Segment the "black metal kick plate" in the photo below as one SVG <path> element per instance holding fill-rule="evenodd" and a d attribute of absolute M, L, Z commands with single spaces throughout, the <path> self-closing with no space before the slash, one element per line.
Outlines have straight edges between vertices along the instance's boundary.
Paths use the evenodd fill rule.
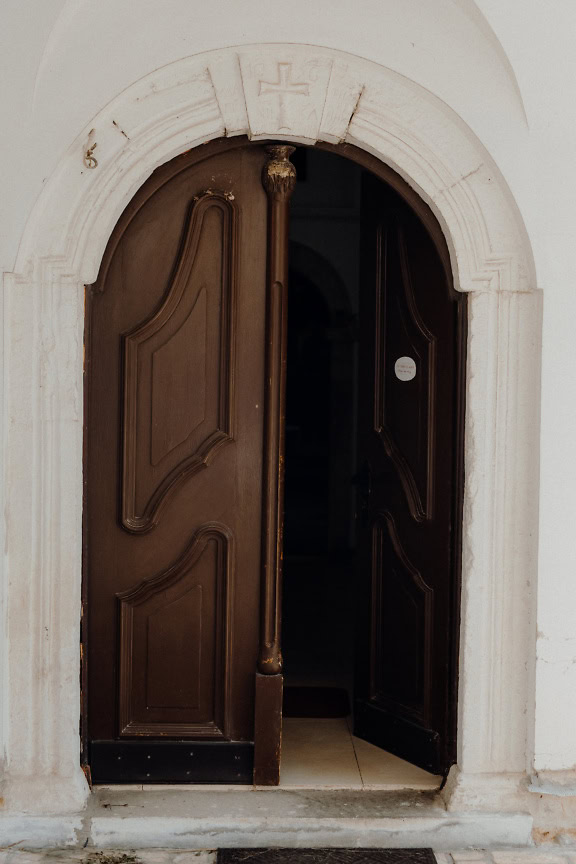
<path fill-rule="evenodd" d="M 184 784 L 252 784 L 254 744 L 250 742 L 147 741 L 123 741 L 97 740 L 90 743 L 90 763 L 92 782 L 96 784 L 113 784 L 132 783 L 153 784 L 157 783 Z"/>

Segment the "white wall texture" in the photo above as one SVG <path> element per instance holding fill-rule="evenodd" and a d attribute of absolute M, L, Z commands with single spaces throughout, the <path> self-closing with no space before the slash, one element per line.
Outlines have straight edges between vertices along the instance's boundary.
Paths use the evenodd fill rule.
<path fill-rule="evenodd" d="M 572 0 L 555 0 L 554 6 L 534 0 L 313 0 L 291 0 L 290 4 L 273 4 L 266 0 L 209 0 L 97 0 L 6 0 L 2 5 L 2 49 L 0 53 L 2 113 L 0 224 L 0 268 L 7 273 L 26 264 L 18 260 L 19 242 L 36 199 L 75 139 L 101 109 L 131 84 L 159 67 L 197 53 L 233 45 L 276 42 L 310 44 L 341 50 L 384 65 L 427 89 L 450 108 L 486 147 L 506 180 L 528 232 L 536 267 L 537 287 L 544 290 L 538 612 L 534 746 L 536 771 L 576 769 L 576 536 L 573 501 L 576 484 L 576 385 L 576 341 L 572 327 L 576 317 L 576 56 L 572 46 L 576 32 L 576 6 Z"/>

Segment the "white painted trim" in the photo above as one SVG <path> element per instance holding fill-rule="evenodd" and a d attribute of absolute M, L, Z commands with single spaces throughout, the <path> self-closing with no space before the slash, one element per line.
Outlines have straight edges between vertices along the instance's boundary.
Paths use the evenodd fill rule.
<path fill-rule="evenodd" d="M 192 57 L 156 71 L 132 85 L 102 110 L 72 145 L 35 205 L 20 246 L 15 274 L 5 274 L 5 365 L 7 683 L 8 697 L 3 790 L 7 811 L 67 813 L 83 807 L 89 793 L 79 766 L 79 637 L 81 569 L 83 284 L 94 281 L 107 240 L 121 212 L 151 171 L 177 154 L 219 136 L 236 134 L 301 142 L 348 141 L 376 155 L 400 173 L 433 208 L 446 234 L 457 288 L 470 294 L 467 396 L 459 751 L 456 789 L 472 789 L 474 778 L 490 773 L 515 780 L 531 766 L 529 715 L 533 715 L 534 606 L 537 516 L 540 311 L 529 244 L 510 191 L 479 141 L 448 107 L 418 85 L 381 66 L 336 51 L 308 46 L 274 44 L 227 49 Z M 281 64 L 289 64 L 290 81 L 307 85 L 281 103 L 277 95 L 261 92 L 260 82 L 280 81 Z M 97 169 L 86 169 L 82 155 L 96 142 Z M 467 798 L 454 795 L 454 806 L 465 806 Z"/>

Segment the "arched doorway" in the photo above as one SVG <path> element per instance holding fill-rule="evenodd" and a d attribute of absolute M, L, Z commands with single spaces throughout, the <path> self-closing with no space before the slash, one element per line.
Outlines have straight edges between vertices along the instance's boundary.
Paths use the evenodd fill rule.
<path fill-rule="evenodd" d="M 87 756 L 97 782 L 246 782 L 254 770 L 259 782 L 277 783 L 281 718 L 280 604 L 286 311 L 281 300 L 289 264 L 287 150 L 234 139 L 183 155 L 159 169 L 133 198 L 110 239 L 89 305 L 86 463 L 87 683 Z M 353 551 L 343 580 L 354 581 L 355 614 L 348 611 L 348 632 L 354 634 L 354 721 L 357 734 L 435 772 L 445 772 L 455 759 L 456 667 L 462 472 L 463 297 L 453 290 L 446 246 L 440 228 L 427 207 L 392 170 L 353 149 L 324 147 L 321 162 L 334 165 L 346 155 L 355 162 L 356 228 L 348 253 L 357 269 L 358 352 L 345 447 L 356 463 L 341 499 L 352 501 L 345 545 Z M 302 271 L 294 284 L 303 327 L 325 329 L 330 316 L 325 302 Z M 330 365 L 317 332 L 310 378 L 320 383 Z M 315 444 L 324 433 L 319 417 L 331 401 L 318 392 Z M 329 484 L 329 460 L 312 485 Z M 315 502 L 325 509 L 330 498 L 325 488 Z M 342 475 L 342 457 L 332 458 Z M 316 410 L 311 396 L 306 416 Z"/>
<path fill-rule="evenodd" d="M 82 435 L 84 288 L 95 281 L 106 244 L 121 213 L 152 171 L 177 155 L 224 135 L 311 142 L 348 142 L 373 155 L 375 164 L 393 166 L 434 210 L 449 244 L 456 289 L 467 294 L 469 313 L 466 398 L 466 473 L 463 545 L 462 635 L 460 653 L 458 761 L 443 792 L 450 810 L 477 809 L 478 801 L 499 814 L 511 795 L 522 799 L 522 779 L 532 761 L 531 722 L 534 688 L 531 665 L 525 659 L 534 653 L 535 595 L 537 550 L 538 426 L 541 306 L 530 243 L 515 197 L 486 147 L 456 112 L 423 87 L 383 66 L 341 51 L 311 45 L 262 43 L 224 48 L 192 56 L 153 71 L 126 88 L 89 120 L 47 179 L 23 233 L 13 273 L 5 274 L 6 362 L 10 374 L 5 395 L 5 470 L 12 516 L 6 526 L 6 615 L 12 626 L 4 634 L 7 685 L 10 694 L 5 731 L 6 766 L 2 786 L 7 812 L 76 813 L 90 795 L 79 757 L 81 591 Z M 278 97 L 259 98 L 259 81 L 275 81 L 278 63 L 292 64 L 296 79 L 316 82 L 283 113 Z M 97 142 L 98 168 L 87 171 L 82 157 Z M 331 75 L 316 76 L 318 69 L 331 69 Z"/>

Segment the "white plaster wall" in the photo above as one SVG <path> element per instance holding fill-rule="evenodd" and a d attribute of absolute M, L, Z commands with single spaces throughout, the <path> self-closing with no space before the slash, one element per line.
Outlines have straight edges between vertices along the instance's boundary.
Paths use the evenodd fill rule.
<path fill-rule="evenodd" d="M 94 115 L 126 87 L 156 68 L 189 55 L 229 45 L 279 41 L 314 44 L 340 49 L 383 64 L 425 87 L 454 110 L 486 146 L 505 177 L 524 220 L 534 252 L 539 287 L 545 289 L 538 616 L 539 634 L 534 742 L 537 769 L 566 769 L 576 764 L 576 725 L 567 719 L 576 716 L 576 581 L 576 534 L 571 503 L 576 476 L 576 460 L 570 448 L 576 437 L 576 393 L 572 370 L 576 369 L 576 342 L 571 331 L 576 317 L 576 140 L 576 55 L 571 47 L 576 29 L 576 6 L 572 0 L 555 0 L 553 7 L 534 0 L 403 0 L 292 0 L 288 7 L 262 0 L 234 3 L 229 0 L 98 0 L 5 0 L 2 6 L 3 47 L 0 56 L 2 88 L 2 193 L 0 197 L 0 266 L 4 272 L 15 268 L 19 241 L 32 206 L 66 150 Z"/>
<path fill-rule="evenodd" d="M 315 44 L 353 53 L 392 68 L 426 87 L 458 112 L 498 160 L 503 146 L 501 130 L 506 128 L 505 138 L 516 140 L 526 132 L 522 106 L 514 76 L 504 52 L 472 0 L 405 0 L 401 5 L 393 0 L 291 0 L 289 6 L 256 0 L 236 4 L 230 0 L 162 0 L 44 0 L 4 0 L 6 50 L 0 56 L 4 68 L 3 80 L 12 82 L 3 116 L 10 117 L 14 134 L 6 135 L 3 168 L 7 177 L 7 193 L 2 206 L 8 210 L 0 260 L 3 270 L 13 268 L 16 247 L 27 215 L 44 182 L 70 144 L 90 119 L 118 93 L 151 71 L 186 56 L 229 45 L 275 42 Z"/>
<path fill-rule="evenodd" d="M 571 2 L 554 2 L 553 7 L 537 2 L 482 0 L 483 8 L 513 66 L 522 93 L 529 124 L 529 146 L 519 149 L 504 171 L 525 219 L 535 255 L 539 287 L 544 290 L 541 444 L 538 621 L 535 734 L 535 766 L 538 770 L 576 768 L 576 545 L 574 494 L 576 479 L 576 342 L 572 329 L 576 316 L 576 114 L 576 56 L 573 47 L 576 30 L 576 5 Z"/>

